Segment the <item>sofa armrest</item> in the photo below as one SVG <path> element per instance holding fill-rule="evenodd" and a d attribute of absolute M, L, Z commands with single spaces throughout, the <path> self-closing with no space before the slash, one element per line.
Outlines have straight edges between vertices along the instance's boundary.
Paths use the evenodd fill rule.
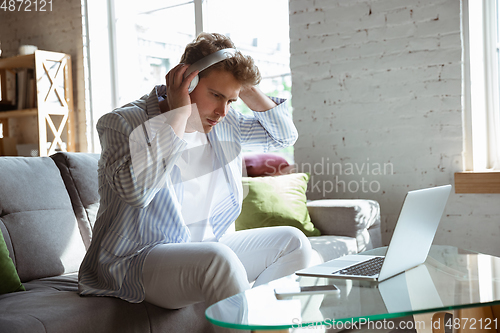
<path fill-rule="evenodd" d="M 356 239 L 359 252 L 382 246 L 380 224 L 380 208 L 379 203 L 373 200 L 353 199 L 322 199 L 309 201 L 307 203 L 308 210 L 312 221 L 316 227 L 320 230 L 323 235 L 332 235 L 352 237 Z"/>

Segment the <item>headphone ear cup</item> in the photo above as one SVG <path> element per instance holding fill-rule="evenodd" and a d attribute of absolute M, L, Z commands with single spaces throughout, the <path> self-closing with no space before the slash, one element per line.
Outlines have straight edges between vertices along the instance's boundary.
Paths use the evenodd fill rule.
<path fill-rule="evenodd" d="M 197 74 L 190 83 L 189 87 L 188 88 L 188 92 L 191 93 L 196 87 L 199 81 L 199 77 Z"/>

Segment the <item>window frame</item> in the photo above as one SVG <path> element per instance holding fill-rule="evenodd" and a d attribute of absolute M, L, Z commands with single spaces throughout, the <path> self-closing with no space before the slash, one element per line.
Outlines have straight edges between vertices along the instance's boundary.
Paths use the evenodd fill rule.
<path fill-rule="evenodd" d="M 117 54 L 118 56 L 117 34 L 115 8 L 116 0 L 82 0 L 82 13 L 84 24 L 84 61 L 86 100 L 87 138 L 87 151 L 91 151 L 96 153 L 100 153 L 99 139 L 95 127 L 97 121 L 103 113 L 99 113 L 99 110 L 113 110 L 121 105 L 120 96 Z M 90 16 L 97 11 L 106 17 L 101 17 L 102 22 L 107 21 L 106 24 L 102 23 L 101 26 L 105 25 L 108 32 L 104 37 L 108 43 L 106 52 L 99 51 L 91 49 L 92 30 L 89 26 L 89 4 L 92 10 Z M 194 23 L 193 30 L 196 36 L 201 33 L 208 24 L 205 23 L 208 14 L 207 5 L 208 0 L 184 0 L 174 6 L 187 5 L 193 5 L 194 9 Z M 106 66 L 105 70 L 107 75 L 105 84 L 109 87 L 109 92 L 107 96 L 103 98 L 103 93 L 92 85 L 92 73 L 94 73 L 94 77 L 101 76 L 99 70 L 95 70 L 98 66 L 91 67 L 91 60 L 99 63 L 100 67 Z M 285 154 L 293 160 L 293 154 L 287 153 Z M 291 72 L 280 75 L 283 77 L 291 75 Z M 263 77 L 264 80 L 272 77 Z M 99 54 L 98 52 L 104 53 L 104 55 Z M 192 26 L 192 21 L 188 26 Z M 101 48 L 104 46 L 100 43 Z"/>
<path fill-rule="evenodd" d="M 492 135 L 491 114 L 499 113 L 499 100 L 498 67 L 497 49 L 498 17 L 497 12 L 498 0 L 474 2 L 475 7 L 471 9 L 469 5 L 469 0 L 463 0 L 462 4 L 463 58 L 463 78 L 464 82 L 463 89 L 464 108 L 463 121 L 464 148 L 463 155 L 463 167 L 465 171 L 455 173 L 455 193 L 500 193 L 500 170 L 489 168 L 491 153 L 488 149 L 490 140 L 487 135 Z M 471 26 L 470 19 L 471 15 L 481 15 L 479 20 L 484 23 L 480 26 Z M 481 85 L 479 90 L 471 90 L 471 84 L 473 80 L 476 86 Z M 481 51 L 471 55 L 470 48 Z M 470 38 L 472 33 L 475 38 Z"/>

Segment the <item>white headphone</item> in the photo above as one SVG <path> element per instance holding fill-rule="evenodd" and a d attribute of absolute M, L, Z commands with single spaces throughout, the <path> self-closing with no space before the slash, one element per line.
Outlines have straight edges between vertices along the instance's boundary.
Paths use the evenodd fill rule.
<path fill-rule="evenodd" d="M 232 48 L 227 48 L 218 51 L 207 56 L 195 62 L 194 64 L 190 65 L 188 69 L 185 74 L 185 77 L 191 73 L 196 70 L 202 71 L 211 66 L 219 62 L 234 56 L 237 50 Z M 188 90 L 190 94 L 196 87 L 199 81 L 199 75 L 196 75 L 190 84 Z"/>

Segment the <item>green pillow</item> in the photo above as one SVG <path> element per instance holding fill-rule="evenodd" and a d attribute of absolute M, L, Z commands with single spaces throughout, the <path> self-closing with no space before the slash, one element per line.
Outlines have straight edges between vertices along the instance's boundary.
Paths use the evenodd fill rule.
<path fill-rule="evenodd" d="M 285 175 L 266 177 L 243 177 L 242 181 L 244 189 L 244 191 L 248 190 L 248 195 L 243 199 L 242 211 L 235 223 L 236 230 L 241 230 L 264 227 L 279 226 L 293 226 L 303 231 L 306 236 L 320 236 L 320 231 L 316 229 L 311 221 L 306 204 L 306 195 L 307 185 L 310 177 L 308 173 L 294 173 Z"/>
<path fill-rule="evenodd" d="M 9 256 L 9 252 L 2 233 L 0 229 L 0 294 L 2 294 L 19 291 L 26 291 L 20 280 L 13 262 Z"/>

